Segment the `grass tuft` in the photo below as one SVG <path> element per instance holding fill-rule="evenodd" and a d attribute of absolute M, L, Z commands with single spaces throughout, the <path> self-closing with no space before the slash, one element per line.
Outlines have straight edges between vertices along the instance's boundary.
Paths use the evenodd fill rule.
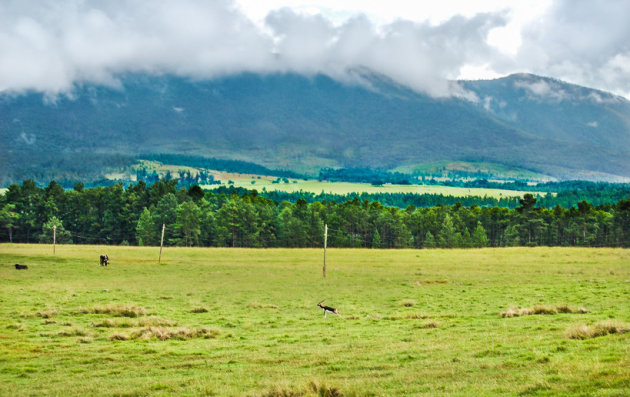
<path fill-rule="evenodd" d="M 68 337 L 77 336 L 86 336 L 87 334 L 84 330 L 77 328 L 69 328 L 71 329 L 67 329 L 59 331 L 57 335 L 60 336 Z"/>
<path fill-rule="evenodd" d="M 14 329 L 20 331 L 20 332 L 25 331 L 25 329 L 24 325 L 17 323 L 13 323 L 15 324 L 10 324 L 5 327 L 8 329 Z"/>
<path fill-rule="evenodd" d="M 163 341 L 171 339 L 182 340 L 186 340 L 196 338 L 202 338 L 211 339 L 215 338 L 220 334 L 220 330 L 216 329 L 196 328 L 192 328 L 184 327 L 175 329 L 157 326 L 152 326 L 150 327 L 146 327 L 135 332 L 131 335 L 131 339 L 150 339 L 155 338 Z"/>
<path fill-rule="evenodd" d="M 196 307 L 190 310 L 191 313 L 205 313 L 209 311 L 207 308 L 203 307 Z"/>
<path fill-rule="evenodd" d="M 251 308 L 263 308 L 278 309 L 278 306 L 277 306 L 273 304 L 265 304 L 257 302 L 252 302 L 247 305 L 247 306 Z"/>
<path fill-rule="evenodd" d="M 430 328 L 428 329 L 435 328 L 439 328 L 441 324 L 435 321 L 429 321 L 427 322 L 422 324 L 421 328 Z"/>
<path fill-rule="evenodd" d="M 573 313 L 573 311 L 568 305 L 564 304 L 562 305 L 558 305 L 556 308 L 557 312 L 560 313 Z"/>
<path fill-rule="evenodd" d="M 113 333 L 109 338 L 109 340 L 113 341 L 118 340 L 129 340 L 130 338 L 128 335 L 120 333 Z"/>
<path fill-rule="evenodd" d="M 428 316 L 424 314 L 420 313 L 409 313 L 405 315 L 406 320 L 407 319 L 426 319 Z"/>
<path fill-rule="evenodd" d="M 315 394 L 320 397 L 341 397 L 345 394 L 338 388 L 334 386 L 329 386 L 325 384 L 314 381 L 311 381 L 308 386 L 309 391 Z"/>
<path fill-rule="evenodd" d="M 270 390 L 260 395 L 260 397 L 300 397 L 304 396 L 304 392 L 297 390 L 299 391 L 283 388 L 277 387 L 275 388 Z"/>
<path fill-rule="evenodd" d="M 90 308 L 81 308 L 78 313 L 89 314 L 109 314 L 116 317 L 128 317 L 133 318 L 145 315 L 146 313 L 146 309 L 142 307 L 134 305 L 115 305 L 111 305 L 97 306 Z"/>
<path fill-rule="evenodd" d="M 511 308 L 503 312 L 501 312 L 501 316 L 505 318 L 516 317 L 528 315 L 553 315 L 559 313 L 579 313 L 583 314 L 591 312 L 589 310 L 583 307 L 577 308 L 579 309 L 574 309 L 565 304 L 561 305 L 554 306 L 544 305 L 536 305 L 531 308 Z"/>
<path fill-rule="evenodd" d="M 174 321 L 155 316 L 149 316 L 151 317 L 140 318 L 137 322 L 138 326 L 146 327 L 149 326 L 165 326 L 170 327 L 175 326 L 178 324 Z"/>
<path fill-rule="evenodd" d="M 569 328 L 565 333 L 568 338 L 573 339 L 588 339 L 611 334 L 621 334 L 630 332 L 630 326 L 621 322 L 613 320 L 607 320 L 609 321 L 604 321 L 591 325 L 582 324 Z"/>
<path fill-rule="evenodd" d="M 101 321 L 91 323 L 91 327 L 114 328 L 126 328 L 137 327 L 160 326 L 175 326 L 176 322 L 158 317 L 153 316 L 141 318 L 137 320 L 126 319 L 105 319 Z"/>
<path fill-rule="evenodd" d="M 535 305 L 532 309 L 532 313 L 530 314 L 552 315 L 557 314 L 558 312 L 555 307 L 546 305 Z"/>
<path fill-rule="evenodd" d="M 339 388 L 315 381 L 311 381 L 305 387 L 295 388 L 284 386 L 277 386 L 266 392 L 260 395 L 260 397 L 299 397 L 306 396 L 331 397 L 341 397 L 345 395 Z"/>
<path fill-rule="evenodd" d="M 406 307 L 411 307 L 415 305 L 416 305 L 416 301 L 411 299 L 405 299 L 399 302 L 400 307 L 401 306 Z"/>
<path fill-rule="evenodd" d="M 58 314 L 57 310 L 53 309 L 49 309 L 47 310 L 43 310 L 37 311 L 37 316 L 47 319 L 51 318 L 57 315 Z"/>
<path fill-rule="evenodd" d="M 446 284 L 450 281 L 446 280 L 438 279 L 435 279 L 431 280 L 417 280 L 415 283 L 415 285 L 420 286 L 424 284 Z"/>

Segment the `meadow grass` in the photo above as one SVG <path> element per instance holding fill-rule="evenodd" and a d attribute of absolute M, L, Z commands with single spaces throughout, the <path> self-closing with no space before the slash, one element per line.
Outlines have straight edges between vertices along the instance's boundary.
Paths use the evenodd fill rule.
<path fill-rule="evenodd" d="M 50 245 L 1 244 L 0 253 L 0 395 L 207 395 L 230 396 L 374 395 L 378 396 L 439 395 L 630 395 L 630 255 L 630 251 L 617 249 L 549 248 L 518 248 L 459 250 L 384 250 L 328 249 L 326 279 L 321 278 L 322 251 L 313 249 L 164 248 L 161 265 L 157 263 L 158 247 L 57 246 L 54 257 Z M 322 300 L 339 309 L 341 316 L 326 315 L 315 305 Z M 529 315 L 502 317 L 509 308 L 533 310 Z M 98 266 L 98 255 L 106 252 L 112 260 L 109 267 Z M 28 264 L 28 271 L 15 271 L 13 263 Z"/>
<path fill-rule="evenodd" d="M 460 197 L 474 196 L 499 198 L 504 197 L 521 197 L 528 192 L 522 191 L 502 189 L 474 188 L 457 187 L 436 185 L 404 185 L 388 184 L 377 186 L 367 183 L 321 181 L 313 179 L 306 180 L 296 179 L 288 179 L 289 183 L 273 183 L 276 177 L 261 176 L 259 180 L 257 175 L 215 172 L 215 179 L 227 184 L 231 181 L 234 186 L 261 191 L 264 187 L 268 191 L 301 192 L 300 191 L 318 194 L 322 192 L 334 194 L 367 193 L 402 193 L 425 194 L 439 194 Z M 216 185 L 204 185 L 203 188 L 210 189 L 216 187 Z M 546 194 L 541 192 L 530 192 L 534 194 Z"/>

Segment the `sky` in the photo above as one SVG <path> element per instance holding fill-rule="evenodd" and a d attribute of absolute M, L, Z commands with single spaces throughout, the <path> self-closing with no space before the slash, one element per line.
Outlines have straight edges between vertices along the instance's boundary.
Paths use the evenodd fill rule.
<path fill-rule="evenodd" d="M 461 95 L 456 86 L 448 82 L 457 79 L 489 79 L 522 72 L 538 74 L 630 97 L 630 1 L 626 0 L 467 0 L 412 1 L 328 0 L 0 0 L 0 92 L 19 93 L 34 91 L 54 95 L 71 92 L 76 85 L 90 83 L 117 86 L 125 73 L 173 74 L 196 79 L 211 79 L 245 72 L 264 73 L 293 72 L 308 75 L 322 73 L 342 81 L 358 81 L 366 71 L 382 74 L 399 83 L 436 97 Z"/>

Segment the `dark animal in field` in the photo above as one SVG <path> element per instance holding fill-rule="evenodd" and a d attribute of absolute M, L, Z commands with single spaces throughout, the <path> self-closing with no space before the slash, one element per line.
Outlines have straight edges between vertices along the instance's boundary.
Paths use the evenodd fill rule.
<path fill-rule="evenodd" d="M 26 265 L 15 264 L 15 268 L 18 270 L 24 270 L 28 269 L 28 266 Z"/>
<path fill-rule="evenodd" d="M 323 305 L 321 303 L 325 301 L 323 300 L 316 305 L 324 310 L 324 317 L 326 317 L 326 314 L 329 312 L 336 314 L 339 316 L 340 316 L 338 309 Z"/>
<path fill-rule="evenodd" d="M 103 254 L 101 255 L 100 256 L 100 265 L 103 266 L 107 266 L 109 264 L 109 260 L 108 255 L 104 254 Z"/>

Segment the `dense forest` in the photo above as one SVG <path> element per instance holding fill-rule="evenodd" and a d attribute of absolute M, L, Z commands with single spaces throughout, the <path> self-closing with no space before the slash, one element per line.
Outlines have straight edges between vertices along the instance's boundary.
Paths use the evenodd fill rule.
<path fill-rule="evenodd" d="M 461 204 L 403 208 L 385 206 L 379 202 L 355 198 L 344 202 L 328 201 L 308 203 L 303 197 L 294 202 L 272 200 L 253 191 L 234 192 L 204 191 L 197 186 L 179 189 L 175 180 L 161 180 L 149 186 L 143 182 L 125 187 L 121 184 L 105 187 L 86 188 L 80 182 L 71 190 L 65 190 L 54 181 L 43 189 L 28 179 L 20 185 L 12 184 L 0 199 L 0 241 L 27 242 L 52 242 L 54 226 L 58 243 L 159 245 L 161 229 L 165 225 L 165 244 L 185 246 L 278 247 L 322 247 L 324 224 L 329 226 L 328 245 L 335 247 L 405 248 L 511 246 L 522 245 L 630 247 L 630 197 L 616 203 L 595 206 L 584 200 L 568 209 L 558 205 L 552 208 L 536 206 L 537 198 L 526 193 L 514 209 Z"/>
<path fill-rule="evenodd" d="M 357 198 L 362 201 L 377 201 L 386 206 L 405 208 L 409 206 L 420 207 L 433 207 L 439 205 L 454 205 L 458 203 L 467 207 L 475 204 L 481 207 L 492 207 L 496 206 L 513 209 L 519 206 L 520 198 L 504 196 L 499 198 L 490 196 L 454 196 L 446 194 L 419 193 L 368 193 L 364 192 L 358 193 L 339 194 L 322 192 L 316 193 L 301 191 L 297 192 L 269 191 L 264 189 L 258 194 L 278 202 L 287 201 L 293 203 L 302 198 L 309 203 L 330 201 L 341 203 Z M 586 201 L 596 206 L 608 204 L 614 204 L 630 196 L 630 184 L 612 184 L 598 184 L 596 189 L 584 189 L 560 190 L 556 193 L 549 192 L 541 196 L 536 194 L 536 207 L 552 208 L 558 205 L 565 208 L 576 207 L 580 201 Z M 239 187 L 222 185 L 211 190 L 216 193 L 231 194 L 235 193 L 239 195 L 250 194 L 251 190 Z"/>

